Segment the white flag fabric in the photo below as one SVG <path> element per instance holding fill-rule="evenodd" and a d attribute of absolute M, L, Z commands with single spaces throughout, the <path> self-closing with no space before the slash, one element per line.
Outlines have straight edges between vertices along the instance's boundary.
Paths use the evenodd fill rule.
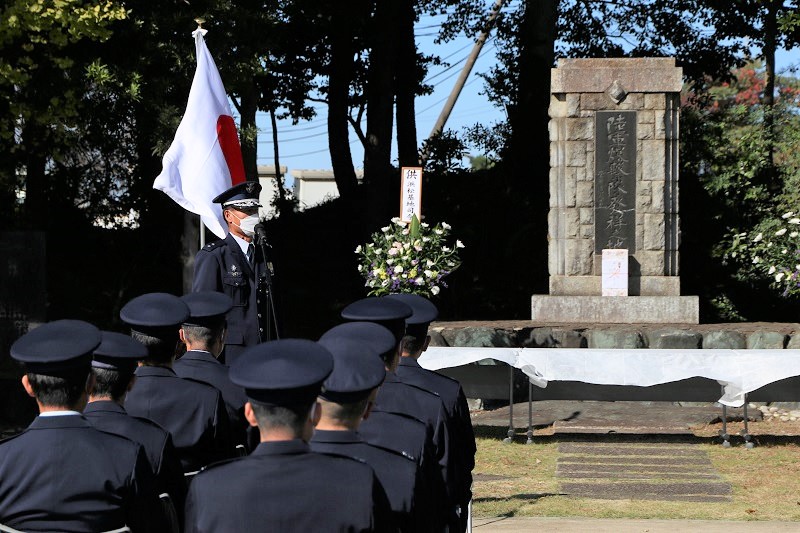
<path fill-rule="evenodd" d="M 161 173 L 156 177 L 153 188 L 164 192 L 177 203 L 189 211 L 200 215 L 203 222 L 217 237 L 224 238 L 227 233 L 227 227 L 222 214 L 221 205 L 212 203 L 212 199 L 232 186 L 245 181 L 244 169 L 239 141 L 227 96 L 218 71 L 204 41 L 206 30 L 198 29 L 192 34 L 195 39 L 197 64 L 184 115 L 177 130 L 173 141 L 163 158 Z"/>

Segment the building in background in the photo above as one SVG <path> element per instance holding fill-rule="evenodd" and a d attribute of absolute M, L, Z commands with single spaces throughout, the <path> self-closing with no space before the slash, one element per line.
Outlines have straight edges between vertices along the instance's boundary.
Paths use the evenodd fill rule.
<path fill-rule="evenodd" d="M 332 170 L 293 170 L 291 174 L 292 187 L 286 191 L 291 195 L 298 200 L 298 209 L 302 211 L 338 197 L 339 195 Z M 274 165 L 258 165 L 258 176 L 262 189 L 259 200 L 263 207 L 260 210 L 260 216 L 267 219 L 275 217 L 274 200 L 277 196 L 278 192 Z M 281 166 L 281 172 L 284 177 L 284 183 L 290 181 L 286 175 L 287 170 L 285 166 Z M 357 170 L 356 174 L 359 181 L 363 178 L 363 170 Z"/>

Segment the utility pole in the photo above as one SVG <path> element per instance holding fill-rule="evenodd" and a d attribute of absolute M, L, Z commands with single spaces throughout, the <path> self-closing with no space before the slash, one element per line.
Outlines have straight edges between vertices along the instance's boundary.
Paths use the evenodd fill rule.
<path fill-rule="evenodd" d="M 495 4 L 491 11 L 486 25 L 479 35 L 477 40 L 446 102 L 428 138 L 428 141 L 442 132 L 447 121 L 476 61 L 493 25 L 494 21 L 499 14 L 505 0 L 496 0 Z M 428 158 L 429 154 L 428 149 L 421 155 L 421 163 L 424 165 Z"/>

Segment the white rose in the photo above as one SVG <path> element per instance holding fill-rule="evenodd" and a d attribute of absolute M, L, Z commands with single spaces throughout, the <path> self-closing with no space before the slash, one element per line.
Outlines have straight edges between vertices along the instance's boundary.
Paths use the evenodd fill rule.
<path fill-rule="evenodd" d="M 456 248 L 463 248 L 466 246 L 461 242 L 463 241 L 457 240 L 456 243 Z"/>
<path fill-rule="evenodd" d="M 435 287 L 431 287 L 431 293 L 434 295 L 438 295 L 440 291 L 440 288 L 437 286 L 433 286 Z"/>
<path fill-rule="evenodd" d="M 444 230 L 448 230 L 451 229 L 451 226 L 445 222 L 443 222 L 442 221 L 441 226 Z"/>
<path fill-rule="evenodd" d="M 430 278 L 434 276 L 433 272 L 430 270 L 426 270 L 423 272 L 426 277 Z"/>
<path fill-rule="evenodd" d="M 414 280 L 416 284 L 420 285 L 424 284 L 424 280 L 422 276 L 418 277 Z"/>
<path fill-rule="evenodd" d="M 386 233 L 390 231 L 390 227 L 388 226 L 384 226 L 386 227 L 382 227 L 381 229 L 383 233 Z"/>
<path fill-rule="evenodd" d="M 403 268 L 402 266 L 398 265 L 394 267 L 394 272 L 397 273 L 402 273 L 404 269 Z"/>

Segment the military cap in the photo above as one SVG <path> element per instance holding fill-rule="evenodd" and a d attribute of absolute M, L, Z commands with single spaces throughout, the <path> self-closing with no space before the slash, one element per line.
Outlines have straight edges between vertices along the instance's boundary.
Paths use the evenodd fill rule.
<path fill-rule="evenodd" d="M 140 360 L 146 359 L 148 355 L 148 350 L 143 344 L 127 335 L 115 332 L 106 331 L 102 331 L 102 340 L 99 346 L 94 350 L 93 354 L 92 367 L 97 368 L 115 370 L 132 370 Z"/>
<path fill-rule="evenodd" d="M 256 181 L 246 181 L 231 187 L 214 198 L 211 202 L 220 203 L 224 207 L 230 206 L 235 207 L 261 207 L 259 200 L 259 195 L 263 187 Z"/>
<path fill-rule="evenodd" d="M 375 344 L 363 339 L 357 339 L 345 336 L 333 335 L 319 341 L 321 345 L 330 351 L 333 357 L 333 370 L 323 384 L 323 389 L 320 395 L 323 399 L 342 404 L 356 402 L 366 397 L 384 381 L 386 371 L 380 356 L 383 352 L 378 350 Z"/>
<path fill-rule="evenodd" d="M 66 319 L 46 323 L 30 331 L 11 344 L 10 353 L 11 357 L 25 365 L 26 371 L 37 374 L 56 375 L 84 368 L 88 371 L 92 357 L 92 353 L 101 341 L 101 331 L 93 325 L 83 321 Z"/>
<path fill-rule="evenodd" d="M 430 300 L 422 296 L 416 294 L 402 293 L 395 293 L 384 296 L 386 298 L 396 300 L 406 304 L 412 309 L 412 315 L 405 319 L 406 325 L 415 324 L 428 324 L 434 321 L 438 316 L 438 309 Z"/>
<path fill-rule="evenodd" d="M 132 299 L 121 308 L 120 315 L 121 320 L 130 325 L 132 330 L 139 331 L 157 337 L 162 337 L 165 333 L 173 331 L 177 332 L 177 327 L 189 317 L 189 308 L 179 297 L 166 293 L 148 293 Z"/>
<path fill-rule="evenodd" d="M 384 297 L 400 301 L 408 305 L 412 310 L 412 315 L 405 319 L 407 334 L 419 337 L 427 335 L 428 325 L 438 317 L 438 309 L 430 300 L 422 296 L 416 294 L 402 293 L 394 293 Z"/>
<path fill-rule="evenodd" d="M 187 294 L 180 298 L 188 307 L 190 315 L 182 322 L 185 324 L 209 327 L 222 320 L 230 309 L 233 307 L 233 300 L 227 295 L 223 293 L 214 291 L 200 291 Z"/>
<path fill-rule="evenodd" d="M 232 364 L 228 375 L 232 382 L 244 388 L 247 397 L 259 403 L 270 405 L 285 405 L 312 402 L 319 394 L 323 382 L 333 370 L 333 358 L 330 352 L 320 344 L 306 339 L 279 339 L 247 347 Z"/>
<path fill-rule="evenodd" d="M 387 327 L 395 335 L 395 341 L 399 342 L 405 331 L 405 319 L 412 315 L 412 309 L 404 303 L 397 300 L 380 297 L 368 297 L 353 302 L 344 308 L 341 313 L 342 318 L 347 320 L 376 322 Z"/>
<path fill-rule="evenodd" d="M 319 342 L 325 346 L 339 339 L 348 339 L 368 344 L 370 350 L 379 355 L 387 352 L 395 348 L 396 340 L 394 336 L 390 330 L 384 326 L 373 322 L 359 321 L 354 321 L 340 324 L 329 329 L 320 337 Z"/>

